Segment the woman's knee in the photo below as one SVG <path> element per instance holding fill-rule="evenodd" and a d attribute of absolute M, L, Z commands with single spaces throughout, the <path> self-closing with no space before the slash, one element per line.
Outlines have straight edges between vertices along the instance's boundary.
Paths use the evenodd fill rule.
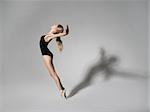
<path fill-rule="evenodd" d="M 59 81 L 59 77 L 56 75 L 54 76 L 52 76 L 55 81 Z"/>

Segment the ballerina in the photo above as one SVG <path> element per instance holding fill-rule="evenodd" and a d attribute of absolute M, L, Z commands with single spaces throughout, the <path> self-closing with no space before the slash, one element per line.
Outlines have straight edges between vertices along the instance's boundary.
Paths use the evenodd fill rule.
<path fill-rule="evenodd" d="M 61 96 L 65 98 L 66 99 L 67 99 L 66 94 L 66 90 L 62 84 L 60 79 L 55 69 L 53 62 L 53 56 L 52 52 L 48 49 L 47 45 L 49 44 L 52 39 L 56 39 L 57 45 L 59 47 L 57 47 L 60 52 L 63 50 L 63 45 L 61 39 L 61 37 L 68 35 L 69 31 L 69 29 L 68 24 L 66 29 L 64 32 L 64 29 L 62 25 L 60 24 L 55 24 L 51 26 L 51 30 L 45 34 L 44 34 L 41 36 L 39 44 L 40 46 L 41 53 L 43 58 L 44 64 L 48 71 L 50 75 L 54 80 L 55 81 L 58 88 L 61 94 Z"/>

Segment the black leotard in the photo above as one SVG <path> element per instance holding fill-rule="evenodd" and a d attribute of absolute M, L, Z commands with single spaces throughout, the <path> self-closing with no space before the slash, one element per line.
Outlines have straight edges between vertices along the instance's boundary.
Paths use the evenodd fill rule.
<path fill-rule="evenodd" d="M 40 39 L 40 42 L 39 42 L 42 55 L 48 55 L 52 57 L 53 57 L 53 56 L 52 52 L 47 48 L 48 43 L 53 39 L 50 39 L 47 43 L 44 39 L 44 37 L 47 35 L 42 35 Z"/>

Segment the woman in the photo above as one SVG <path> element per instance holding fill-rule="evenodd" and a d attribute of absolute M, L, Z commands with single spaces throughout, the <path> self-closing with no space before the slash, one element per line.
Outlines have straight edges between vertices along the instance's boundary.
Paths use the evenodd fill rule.
<path fill-rule="evenodd" d="M 66 29 L 64 33 L 64 29 L 62 25 L 60 24 L 53 24 L 55 25 L 51 26 L 51 30 L 45 34 L 41 36 L 39 44 L 40 44 L 41 53 L 43 58 L 44 64 L 46 67 L 50 75 L 54 80 L 61 93 L 61 96 L 65 98 L 66 98 L 66 91 L 62 84 L 58 75 L 56 72 L 55 68 L 53 64 L 53 55 L 51 51 L 49 50 L 47 46 L 49 42 L 53 39 L 56 39 L 57 44 L 58 48 L 59 51 L 61 52 L 63 48 L 63 46 L 62 42 L 60 38 L 61 37 L 68 35 L 69 31 L 69 29 L 68 24 Z"/>

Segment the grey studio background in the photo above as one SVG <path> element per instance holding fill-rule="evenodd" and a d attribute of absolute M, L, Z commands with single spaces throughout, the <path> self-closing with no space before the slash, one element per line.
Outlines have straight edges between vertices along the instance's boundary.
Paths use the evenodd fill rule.
<path fill-rule="evenodd" d="M 1 106 L 2 112 L 148 112 L 148 1 L 144 0 L 132 1 L 134 0 L 110 1 L 105 1 L 59 1 L 13 1 L 0 1 L 0 22 L 1 26 L 0 35 L 1 53 L 0 57 L 1 65 Z M 68 36 L 62 38 L 64 46 L 63 52 L 59 53 L 56 48 L 56 44 L 55 39 L 51 41 L 48 47 L 53 52 L 54 56 L 53 63 L 66 89 L 69 96 L 67 101 L 61 98 L 57 87 L 44 66 L 39 47 L 39 40 L 41 35 L 49 31 L 51 25 L 57 23 L 64 25 L 68 24 L 70 27 L 70 32 Z"/>

